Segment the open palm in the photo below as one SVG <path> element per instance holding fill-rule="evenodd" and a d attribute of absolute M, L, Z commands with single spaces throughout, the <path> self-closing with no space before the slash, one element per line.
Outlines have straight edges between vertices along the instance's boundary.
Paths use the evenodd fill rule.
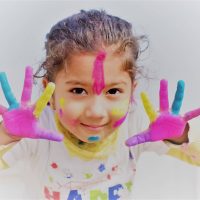
<path fill-rule="evenodd" d="M 200 108 L 186 113 L 185 112 L 184 116 L 179 115 L 180 109 L 182 104 L 184 93 L 184 85 L 185 85 L 183 81 L 178 81 L 174 100 L 171 109 L 169 108 L 168 95 L 168 86 L 166 80 L 160 80 L 160 94 L 159 92 L 160 99 L 160 109 L 158 114 L 151 104 L 151 103 L 147 95 L 144 93 L 141 94 L 143 105 L 148 116 L 150 120 L 149 128 L 141 133 L 135 135 L 129 138 L 126 142 L 126 146 L 133 146 L 141 143 L 157 141 L 166 139 L 179 138 L 183 133 L 187 122 L 192 119 L 200 115 Z"/>
<path fill-rule="evenodd" d="M 0 106 L 0 113 L 3 119 L 3 125 L 7 132 L 12 136 L 23 138 L 38 138 L 52 140 L 56 141 L 60 141 L 64 138 L 62 135 L 56 132 L 42 128 L 41 128 L 39 124 L 38 119 L 41 113 L 47 104 L 52 95 L 54 91 L 55 87 L 54 83 L 49 83 L 44 91 L 40 97 L 34 105 L 30 105 L 32 89 L 33 81 L 33 71 L 31 67 L 26 67 L 26 69 L 23 89 L 20 103 L 18 103 L 12 92 L 5 73 L 4 72 L 0 73 L 0 81 L 4 95 L 9 105 L 8 109 L 1 105 Z"/>

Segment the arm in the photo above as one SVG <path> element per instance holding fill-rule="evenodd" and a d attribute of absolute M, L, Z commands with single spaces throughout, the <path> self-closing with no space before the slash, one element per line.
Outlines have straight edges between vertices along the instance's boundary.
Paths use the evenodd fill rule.
<path fill-rule="evenodd" d="M 193 142 L 191 143 L 187 143 L 180 145 L 176 147 L 176 146 L 169 148 L 169 152 L 168 150 L 167 155 L 169 155 L 183 161 L 196 166 L 200 166 L 200 144 L 197 142 Z"/>

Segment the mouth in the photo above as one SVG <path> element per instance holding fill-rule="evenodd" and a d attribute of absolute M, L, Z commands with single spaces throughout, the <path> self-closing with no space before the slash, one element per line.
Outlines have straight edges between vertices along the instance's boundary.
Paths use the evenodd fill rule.
<path fill-rule="evenodd" d="M 95 131 L 99 131 L 103 129 L 106 125 L 107 124 L 101 125 L 90 125 L 81 123 L 81 125 L 89 130 Z"/>

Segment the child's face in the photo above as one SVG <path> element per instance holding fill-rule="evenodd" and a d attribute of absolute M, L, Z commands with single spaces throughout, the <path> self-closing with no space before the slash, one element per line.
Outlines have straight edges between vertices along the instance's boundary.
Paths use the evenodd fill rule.
<path fill-rule="evenodd" d="M 135 86 L 132 83 L 129 74 L 121 69 L 122 59 L 116 56 L 111 56 L 108 52 L 103 63 L 103 76 L 101 75 L 105 84 L 104 85 L 99 94 L 94 90 L 94 82 L 95 80 L 98 86 L 98 77 L 95 78 L 93 74 L 95 60 L 97 55 L 88 54 L 73 56 L 66 68 L 58 73 L 55 80 L 56 87 L 53 99 L 57 115 L 62 125 L 81 141 L 88 142 L 95 142 L 103 139 L 114 132 L 122 123 L 126 116 L 131 99 L 132 93 Z"/>

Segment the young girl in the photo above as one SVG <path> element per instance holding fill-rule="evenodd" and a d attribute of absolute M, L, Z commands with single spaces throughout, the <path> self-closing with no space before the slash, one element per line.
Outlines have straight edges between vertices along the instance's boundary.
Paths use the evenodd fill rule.
<path fill-rule="evenodd" d="M 160 114 L 154 111 L 146 95 L 142 94 L 143 103 L 150 120 L 150 125 L 144 122 L 137 105 L 132 98 L 137 85 L 136 76 L 139 70 L 137 66 L 137 60 L 139 53 L 138 38 L 133 35 L 131 24 L 124 20 L 107 14 L 103 11 L 92 10 L 88 11 L 82 11 L 57 23 L 48 33 L 45 45 L 46 49 L 46 59 L 36 73 L 34 77 L 39 77 L 40 72 L 44 70 L 43 83 L 45 90 L 35 105 L 30 105 L 32 82 L 32 69 L 27 66 L 21 101 L 19 104 L 14 97 L 4 72 L 0 74 L 1 85 L 9 105 L 9 110 L 1 105 L 0 110 L 3 120 L 0 127 L 1 161 L 1 175 L 18 165 L 19 179 L 26 184 L 26 193 L 23 198 L 46 199 L 93 199 L 134 199 L 133 184 L 136 168 L 136 163 L 141 153 L 145 151 L 154 151 L 159 154 L 169 154 L 199 166 L 200 162 L 197 149 L 194 143 L 188 143 L 188 136 L 189 126 L 187 121 L 199 115 L 199 109 L 186 113 L 182 118 L 179 114 L 184 91 L 184 84 L 181 80 L 178 84 L 176 95 L 170 111 L 167 94 L 167 82 L 162 79 L 160 87 Z M 18 160 L 21 164 L 19 168 Z"/>

